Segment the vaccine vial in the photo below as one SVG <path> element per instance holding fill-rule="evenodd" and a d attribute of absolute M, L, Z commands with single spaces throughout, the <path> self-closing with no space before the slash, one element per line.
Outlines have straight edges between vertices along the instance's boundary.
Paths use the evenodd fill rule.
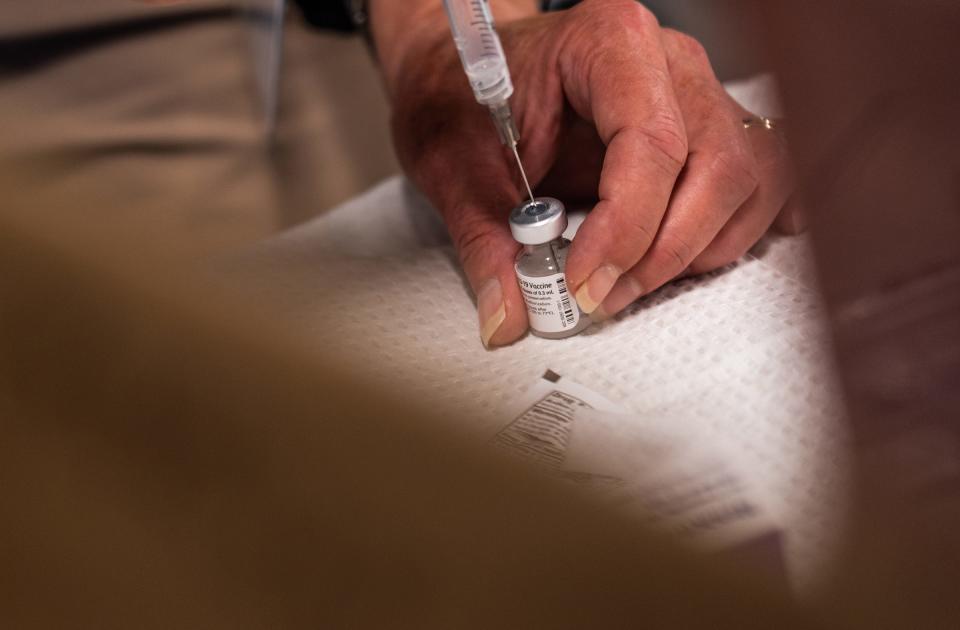
<path fill-rule="evenodd" d="M 581 311 L 566 284 L 564 270 L 570 242 L 561 235 L 567 226 L 565 207 L 559 200 L 547 197 L 539 197 L 534 200 L 524 202 L 511 211 L 509 222 L 513 237 L 524 246 L 516 258 L 515 271 L 525 301 L 531 333 L 545 338 L 556 339 L 568 337 L 579 333 L 591 324 L 589 316 Z"/>

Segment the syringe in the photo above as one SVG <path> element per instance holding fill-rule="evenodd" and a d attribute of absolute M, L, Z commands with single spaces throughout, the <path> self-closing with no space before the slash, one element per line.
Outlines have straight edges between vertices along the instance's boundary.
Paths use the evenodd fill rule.
<path fill-rule="evenodd" d="M 500 40 L 494 28 L 494 24 L 487 0 L 444 0 L 444 4 L 461 61 L 477 101 L 488 107 L 503 144 L 509 146 L 512 150 L 528 193 L 533 203 L 534 197 L 518 153 L 519 134 L 508 101 L 513 92 L 513 86 Z"/>

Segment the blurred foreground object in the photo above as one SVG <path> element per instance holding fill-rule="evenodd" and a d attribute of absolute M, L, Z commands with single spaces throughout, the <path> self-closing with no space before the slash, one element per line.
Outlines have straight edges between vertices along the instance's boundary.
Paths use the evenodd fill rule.
<path fill-rule="evenodd" d="M 364 387 L 304 349 L 269 312 L 198 280 L 196 266 L 170 256 L 171 244 L 117 240 L 93 225 L 50 217 L 12 194 L 0 217 L 0 474 L 5 488 L 0 498 L 0 613 L 5 628 L 177 628 L 343 627 L 442 628 L 636 626 L 707 628 L 803 627 L 783 595 L 754 577 L 733 572 L 716 559 L 693 556 L 571 492 L 563 492 L 521 467 L 480 454 L 407 401 Z"/>
<path fill-rule="evenodd" d="M 806 203 L 816 216 L 813 231 L 821 284 L 830 310 L 837 357 L 858 454 L 858 498 L 849 552 L 835 590 L 827 595 L 838 609 L 866 614 L 856 620 L 865 627 L 955 628 L 960 618 L 960 268 L 960 116 L 960 67 L 957 63 L 956 33 L 960 32 L 960 5 L 954 2 L 885 0 L 878 2 L 821 2 L 805 4 L 801 12 L 793 2 L 742 3 L 765 20 L 764 32 L 779 71 L 790 122 L 791 143 L 801 170 Z"/>

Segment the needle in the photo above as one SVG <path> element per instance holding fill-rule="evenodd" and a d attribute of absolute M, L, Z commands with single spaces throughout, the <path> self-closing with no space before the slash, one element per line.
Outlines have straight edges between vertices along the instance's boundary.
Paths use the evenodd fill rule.
<path fill-rule="evenodd" d="M 516 144 L 512 144 L 512 149 L 522 177 L 524 183 L 527 191 L 529 195 L 531 203 L 535 203 L 535 199 L 524 169 L 518 153 L 517 146 Z"/>

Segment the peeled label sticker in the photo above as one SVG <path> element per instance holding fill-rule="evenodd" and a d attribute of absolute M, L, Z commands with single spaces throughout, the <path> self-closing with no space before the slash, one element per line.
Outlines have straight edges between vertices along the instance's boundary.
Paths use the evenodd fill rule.
<path fill-rule="evenodd" d="M 579 309 L 568 292 L 565 277 L 563 273 L 540 277 L 527 276 L 518 272 L 517 275 L 526 305 L 531 328 L 541 332 L 561 332 L 575 327 L 580 319 Z"/>

